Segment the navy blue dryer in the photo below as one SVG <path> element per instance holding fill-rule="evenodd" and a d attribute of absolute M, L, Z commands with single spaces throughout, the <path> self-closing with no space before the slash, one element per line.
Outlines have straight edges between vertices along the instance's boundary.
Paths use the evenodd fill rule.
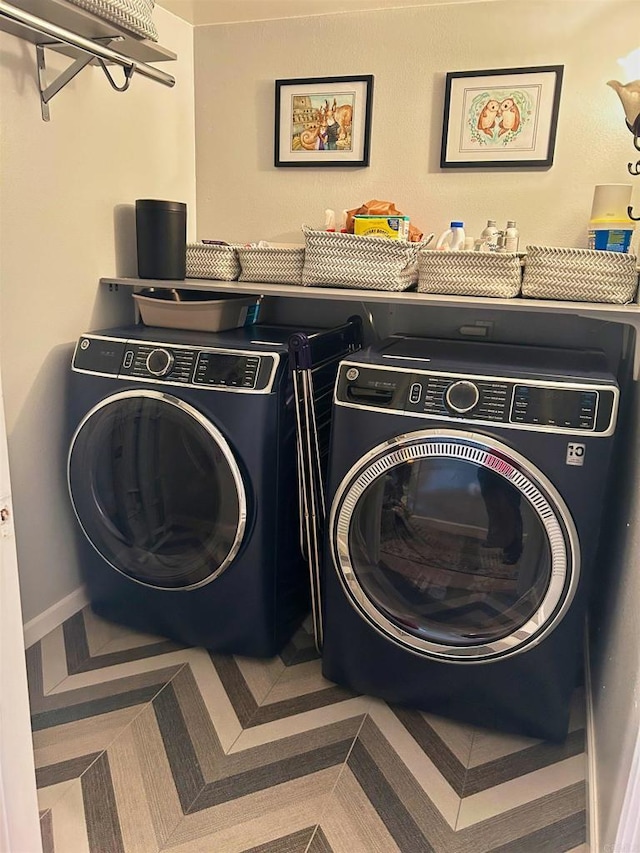
<path fill-rule="evenodd" d="M 92 607 L 101 616 L 139 629 L 224 652 L 254 656 L 272 656 L 283 646 L 308 610 L 308 572 L 301 556 L 298 514 L 294 414 L 286 347 L 293 328 L 256 326 L 216 334 L 152 328 L 140 325 L 81 335 L 75 350 L 70 391 L 72 430 L 68 460 L 68 483 L 72 503 L 82 532 L 82 567 Z"/>
<path fill-rule="evenodd" d="M 364 693 L 486 726 L 542 738 L 562 739 L 567 731 L 570 701 L 580 670 L 588 580 L 593 571 L 620 393 L 602 353 L 395 337 L 373 349 L 354 354 L 340 365 L 335 394 L 329 480 L 330 516 L 325 559 L 323 672 L 327 678 Z"/>

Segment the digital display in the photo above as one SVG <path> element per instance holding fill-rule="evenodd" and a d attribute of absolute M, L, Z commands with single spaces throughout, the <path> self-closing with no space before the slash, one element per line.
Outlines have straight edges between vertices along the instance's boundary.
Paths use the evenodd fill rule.
<path fill-rule="evenodd" d="M 251 388 L 255 388 L 260 365 L 260 357 L 210 352 L 201 352 L 198 359 L 194 381 L 198 384 L 213 386 L 221 386 Z"/>
<path fill-rule="evenodd" d="M 234 375 L 240 375 L 243 371 L 243 365 L 244 359 L 238 359 L 238 357 L 221 354 L 210 354 L 201 360 L 206 365 L 205 376 L 205 380 L 217 383 L 224 382 Z"/>
<path fill-rule="evenodd" d="M 598 395 L 596 391 L 587 391 L 537 386 L 519 386 L 515 387 L 511 416 L 511 421 L 524 423 L 583 429 L 594 429 Z"/>

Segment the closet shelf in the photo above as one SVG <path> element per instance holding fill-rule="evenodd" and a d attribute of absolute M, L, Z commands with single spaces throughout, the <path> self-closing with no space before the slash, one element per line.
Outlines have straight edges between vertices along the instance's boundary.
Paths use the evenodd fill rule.
<path fill-rule="evenodd" d="M 631 325 L 640 330 L 640 304 L 636 303 L 625 305 L 517 298 L 506 299 L 498 298 L 455 296 L 419 293 L 414 291 L 392 292 L 376 290 L 315 287 L 234 281 L 224 281 L 208 279 L 187 279 L 179 281 L 116 277 L 100 279 L 100 283 L 109 287 L 122 286 L 134 288 L 174 288 L 297 298 L 346 301 L 430 307 L 440 307 L 540 313 L 567 313 L 611 322 Z"/>
<path fill-rule="evenodd" d="M 166 86 L 175 86 L 175 80 L 172 76 L 148 64 L 148 62 L 171 61 L 177 58 L 176 54 L 151 41 L 137 38 L 115 24 L 100 18 L 64 0 L 15 0 L 11 3 L 0 0 L 0 30 L 36 45 L 43 120 L 49 120 L 48 102 L 83 68 L 90 63 L 100 64 L 112 86 L 120 91 L 127 90 L 134 71 Z M 44 79 L 45 67 L 44 48 L 69 56 L 74 62 L 48 86 Z M 119 65 L 124 71 L 124 83 L 121 87 L 113 79 L 107 69 L 107 64 Z"/>

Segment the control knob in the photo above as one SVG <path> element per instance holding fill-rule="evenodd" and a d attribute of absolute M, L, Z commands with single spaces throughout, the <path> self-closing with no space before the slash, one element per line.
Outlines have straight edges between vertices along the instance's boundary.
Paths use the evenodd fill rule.
<path fill-rule="evenodd" d="M 162 348 L 156 348 L 151 351 L 147 357 L 146 362 L 146 368 L 153 376 L 160 377 L 166 376 L 172 369 L 174 362 L 174 355 L 169 351 Z"/>
<path fill-rule="evenodd" d="M 480 397 L 480 393 L 478 388 L 473 382 L 465 380 L 461 380 L 453 383 L 448 387 L 445 393 L 445 402 L 448 408 L 454 412 L 459 414 L 463 414 L 472 410 L 477 404 Z"/>

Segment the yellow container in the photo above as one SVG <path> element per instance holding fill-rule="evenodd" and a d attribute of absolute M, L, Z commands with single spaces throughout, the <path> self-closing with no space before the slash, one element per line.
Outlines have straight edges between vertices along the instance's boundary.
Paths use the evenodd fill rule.
<path fill-rule="evenodd" d="M 409 236 L 409 216 L 388 216 L 354 215 L 354 234 L 361 236 L 370 236 L 383 237 L 394 239 L 408 240 Z"/>

